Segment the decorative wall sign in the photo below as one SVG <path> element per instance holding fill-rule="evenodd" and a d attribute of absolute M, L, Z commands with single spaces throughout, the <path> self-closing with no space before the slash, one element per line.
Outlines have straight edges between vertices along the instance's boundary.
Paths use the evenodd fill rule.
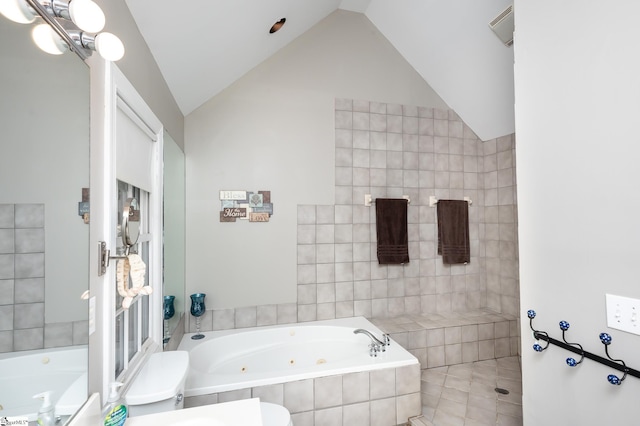
<path fill-rule="evenodd" d="M 252 212 L 249 217 L 249 221 L 252 222 L 268 222 L 269 220 L 269 214 L 267 213 L 256 213 Z"/>
<path fill-rule="evenodd" d="M 220 222 L 236 222 L 237 219 L 247 220 L 250 222 L 269 222 L 270 218 L 273 214 L 273 205 L 271 202 L 271 191 L 259 191 L 257 192 L 220 190 L 221 207 L 220 216 Z"/>

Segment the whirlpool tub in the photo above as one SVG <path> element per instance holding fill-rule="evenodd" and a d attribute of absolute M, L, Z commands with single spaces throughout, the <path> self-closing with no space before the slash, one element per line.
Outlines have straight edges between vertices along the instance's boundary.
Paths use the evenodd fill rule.
<path fill-rule="evenodd" d="M 27 417 L 29 421 L 35 421 L 37 410 L 43 404 L 41 400 L 33 399 L 33 395 L 47 391 L 51 391 L 51 399 L 55 407 L 56 416 L 66 417 L 71 415 L 79 409 L 87 398 L 87 346 L 75 346 L 73 347 L 26 351 L 0 355 L 0 417 Z"/>
<path fill-rule="evenodd" d="M 205 332 L 205 339 L 191 340 L 192 334 L 185 334 L 178 349 L 189 351 L 190 365 L 185 390 L 186 406 L 194 406 L 202 404 L 270 395 L 267 401 L 285 405 L 293 415 L 322 408 L 346 406 L 352 403 L 371 403 L 393 413 L 394 423 L 397 415 L 400 420 L 396 424 L 407 420 L 407 416 L 420 414 L 420 366 L 417 359 L 394 341 L 376 357 L 369 356 L 370 338 L 363 334 L 354 334 L 354 329 L 363 328 L 380 338 L 383 333 L 363 317 L 211 332 Z M 331 388 L 339 386 L 327 401 L 317 401 L 325 385 Z M 349 389 L 351 383 L 357 388 L 353 393 Z"/>

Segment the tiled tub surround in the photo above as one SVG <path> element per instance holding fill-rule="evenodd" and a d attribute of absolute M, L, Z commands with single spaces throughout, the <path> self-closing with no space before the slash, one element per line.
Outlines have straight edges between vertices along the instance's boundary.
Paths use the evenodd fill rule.
<path fill-rule="evenodd" d="M 80 321 L 61 323 L 45 324 L 45 204 L 0 204 L 0 353 L 86 344 L 88 340 L 88 321 Z"/>
<path fill-rule="evenodd" d="M 420 379 L 420 368 L 416 366 L 386 369 L 368 372 L 353 373 L 258 387 L 185 398 L 185 408 L 210 404 L 258 397 L 263 401 L 285 406 L 291 412 L 293 423 L 298 426 L 392 426 L 406 423 L 409 418 L 421 412 Z"/>
<path fill-rule="evenodd" d="M 201 341 L 192 341 L 187 334 L 178 349 L 191 351 L 192 365 L 185 388 L 185 406 L 194 406 L 257 397 L 264 401 L 284 405 L 292 414 L 293 422 L 298 426 L 382 425 L 387 426 L 406 423 L 408 418 L 421 414 L 420 387 L 420 366 L 415 358 L 397 345 L 373 360 L 368 354 L 368 338 L 351 333 L 356 328 L 364 328 L 379 336 L 382 332 L 362 317 L 312 323 L 251 329 L 237 333 L 222 332 L 208 335 Z M 217 344 L 229 349 L 232 353 L 215 356 Z M 326 361 L 317 366 L 314 360 L 318 357 Z M 234 352 L 243 354 L 242 358 L 232 356 Z M 246 352 L 247 344 L 254 352 Z M 273 341 L 280 343 L 274 347 Z"/>

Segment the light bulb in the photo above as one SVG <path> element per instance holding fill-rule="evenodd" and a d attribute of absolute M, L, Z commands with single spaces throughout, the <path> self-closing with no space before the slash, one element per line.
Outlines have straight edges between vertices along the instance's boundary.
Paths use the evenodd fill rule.
<path fill-rule="evenodd" d="M 25 24 L 30 23 L 34 21 L 36 16 L 32 10 L 27 3 L 23 0 L 0 0 L 0 13 L 8 19 L 18 23 Z"/>
<path fill-rule="evenodd" d="M 117 61 L 123 57 L 125 52 L 124 45 L 118 37 L 108 32 L 99 33 L 95 38 L 95 50 L 105 59 L 111 61 Z"/>
<path fill-rule="evenodd" d="M 41 24 L 34 27 L 32 31 L 32 37 L 37 46 L 44 51 L 50 54 L 59 55 L 63 53 L 68 49 L 67 45 L 53 29 L 47 24 Z"/>
<path fill-rule="evenodd" d="M 91 33 L 98 33 L 104 28 L 105 22 L 105 15 L 99 6 L 91 0 L 71 0 L 69 4 L 69 15 L 73 22 L 82 30 Z"/>

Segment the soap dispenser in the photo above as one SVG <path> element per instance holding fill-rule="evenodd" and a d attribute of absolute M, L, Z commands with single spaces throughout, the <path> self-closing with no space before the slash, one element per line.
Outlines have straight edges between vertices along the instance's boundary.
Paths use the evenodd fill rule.
<path fill-rule="evenodd" d="M 52 392 L 46 391 L 33 396 L 34 400 L 38 398 L 43 400 L 43 404 L 39 409 L 37 415 L 37 424 L 40 426 L 55 426 L 55 421 L 54 408 L 51 402 L 50 396 Z"/>
<path fill-rule="evenodd" d="M 107 404 L 103 412 L 103 426 L 123 426 L 128 416 L 128 410 L 123 398 L 121 398 L 118 388 L 123 384 L 119 382 L 113 382 L 109 384 L 110 392 L 108 397 Z"/>

